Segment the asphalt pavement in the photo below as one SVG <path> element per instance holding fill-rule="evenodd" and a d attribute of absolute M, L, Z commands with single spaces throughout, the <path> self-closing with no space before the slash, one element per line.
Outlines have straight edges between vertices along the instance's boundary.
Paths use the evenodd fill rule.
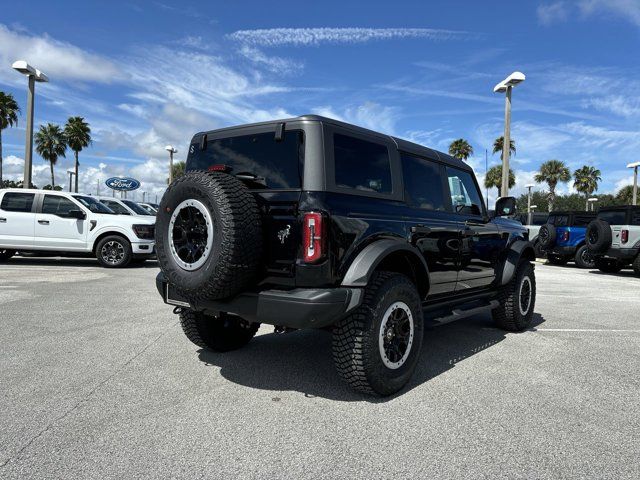
<path fill-rule="evenodd" d="M 393 398 L 377 399 L 357 395 L 341 382 L 332 365 L 330 333 L 319 331 L 303 331 L 277 335 L 266 325 L 246 348 L 223 355 L 204 351 L 187 341 L 170 307 L 162 303 L 155 289 L 156 263 L 122 270 L 102 269 L 93 260 L 16 258 L 0 266 L 0 479 L 97 478 L 544 478 L 640 478 L 640 280 L 629 270 L 616 275 L 536 263 L 538 290 L 534 328 L 521 334 L 506 333 L 494 328 L 488 315 L 480 315 L 427 331 L 418 369 L 409 387 Z"/>

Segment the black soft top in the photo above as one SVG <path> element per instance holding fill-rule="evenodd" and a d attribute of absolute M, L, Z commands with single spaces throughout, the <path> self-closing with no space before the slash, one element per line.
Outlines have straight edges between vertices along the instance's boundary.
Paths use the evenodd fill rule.
<path fill-rule="evenodd" d="M 632 212 L 636 211 L 640 211 L 640 205 L 623 205 L 621 206 L 612 206 L 602 207 L 598 209 L 598 212 L 617 211 L 628 211 Z"/>
<path fill-rule="evenodd" d="M 340 127 L 357 133 L 385 137 L 393 142 L 397 146 L 398 150 L 417 155 L 426 157 L 437 160 L 448 165 L 471 172 L 472 168 L 468 164 L 461 160 L 439 151 L 396 137 L 371 130 L 331 118 L 310 114 L 286 119 L 279 119 L 256 123 L 233 126 L 209 131 L 199 132 L 194 137 L 200 136 L 204 134 L 219 134 L 227 130 L 236 130 L 240 128 L 273 125 L 275 130 L 276 125 L 282 123 L 306 121 L 315 121 Z"/>
<path fill-rule="evenodd" d="M 574 211 L 568 210 L 570 211 L 553 211 L 548 214 L 549 216 L 560 215 L 579 215 L 592 216 L 595 218 L 597 214 L 596 212 L 583 211 L 579 210 L 572 210 Z"/>

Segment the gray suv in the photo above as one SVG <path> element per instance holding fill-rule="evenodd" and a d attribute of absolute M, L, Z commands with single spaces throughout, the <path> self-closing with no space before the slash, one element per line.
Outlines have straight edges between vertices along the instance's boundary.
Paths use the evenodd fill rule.
<path fill-rule="evenodd" d="M 609 207 L 600 209 L 596 219 L 589 224 L 586 235 L 586 241 L 588 248 L 595 260 L 596 267 L 607 273 L 616 273 L 631 263 L 636 274 L 640 276 L 640 206 L 619 206 L 617 207 Z"/>

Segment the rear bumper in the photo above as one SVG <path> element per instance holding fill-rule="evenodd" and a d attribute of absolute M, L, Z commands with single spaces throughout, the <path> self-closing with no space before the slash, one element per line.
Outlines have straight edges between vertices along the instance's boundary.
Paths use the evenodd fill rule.
<path fill-rule="evenodd" d="M 547 254 L 557 255 L 562 256 L 571 256 L 575 254 L 577 249 L 575 246 L 555 246 L 545 250 Z"/>
<path fill-rule="evenodd" d="M 603 254 L 599 254 L 596 256 L 603 258 L 607 258 L 616 259 L 621 261 L 625 261 L 632 262 L 640 252 L 640 247 L 631 247 L 629 248 L 610 248 Z"/>
<path fill-rule="evenodd" d="M 331 325 L 347 313 L 356 308 L 360 303 L 363 290 L 358 288 L 295 289 L 287 291 L 281 290 L 267 290 L 255 293 L 243 293 L 228 300 L 202 301 L 194 302 L 178 295 L 170 288 L 163 274 L 159 273 L 156 279 L 156 286 L 164 302 L 171 305 L 182 306 L 212 314 L 220 312 L 232 313 L 249 321 L 293 328 L 321 328 Z"/>

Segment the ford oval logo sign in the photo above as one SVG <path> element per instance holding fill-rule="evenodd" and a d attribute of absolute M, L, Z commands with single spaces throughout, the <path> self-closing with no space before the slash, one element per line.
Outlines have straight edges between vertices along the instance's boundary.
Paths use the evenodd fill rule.
<path fill-rule="evenodd" d="M 140 186 L 140 182 L 135 179 L 127 177 L 113 177 L 106 180 L 105 183 L 108 187 L 114 190 L 123 191 L 130 191 L 138 189 Z"/>

